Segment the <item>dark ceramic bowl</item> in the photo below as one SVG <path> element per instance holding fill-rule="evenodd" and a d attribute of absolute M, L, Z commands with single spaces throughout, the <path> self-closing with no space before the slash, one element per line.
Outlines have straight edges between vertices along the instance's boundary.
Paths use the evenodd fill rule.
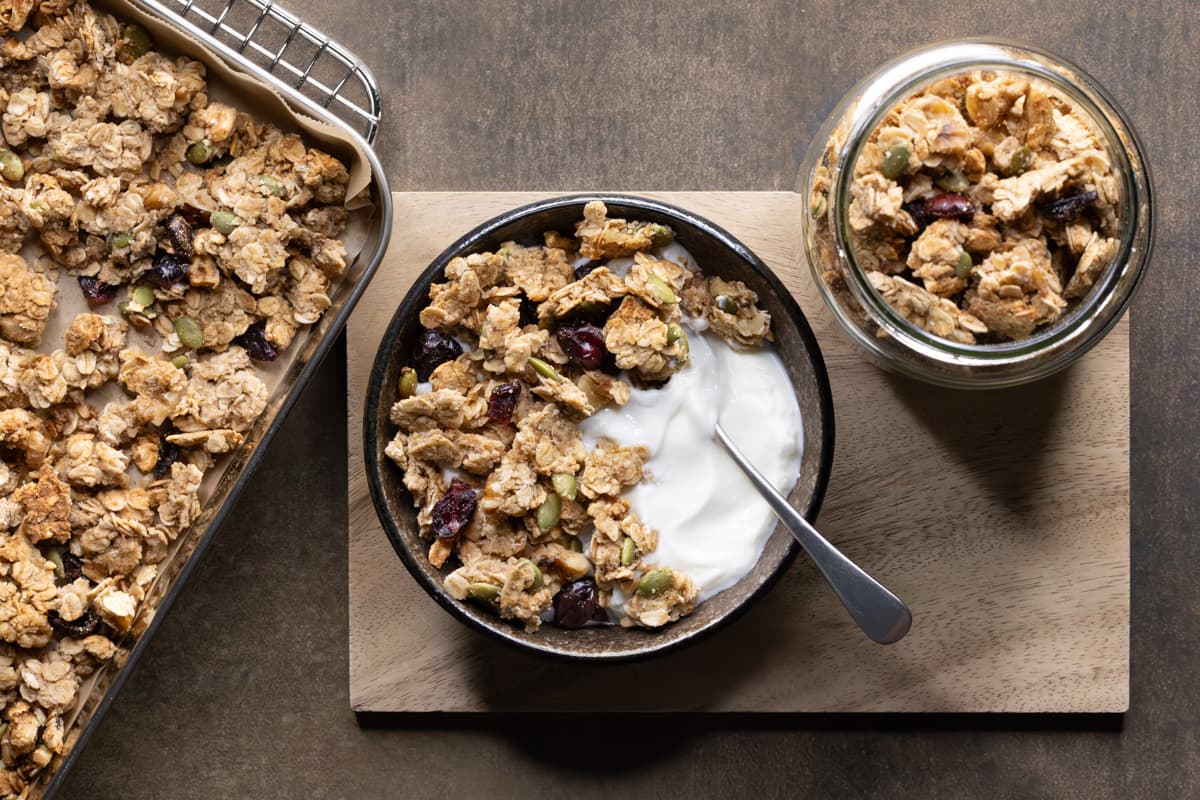
<path fill-rule="evenodd" d="M 442 279 L 446 264 L 456 256 L 492 251 L 508 240 L 540 245 L 544 230 L 572 231 L 588 201 L 602 199 L 612 216 L 666 224 L 675 229 L 678 241 L 692 253 L 700 269 L 708 275 L 743 281 L 759 295 L 760 305 L 771 313 L 776 342 L 797 395 L 803 419 L 803 453 L 799 480 L 788 496 L 810 521 L 817 516 L 831 469 L 834 440 L 834 422 L 831 395 L 822 355 L 804 315 L 781 282 L 757 256 L 723 229 L 689 212 L 652 200 L 628 196 L 588 195 L 552 199 L 518 208 L 486 222 L 450 246 L 424 271 L 399 306 L 380 345 L 371 374 L 363 417 L 365 467 L 377 513 L 396 552 L 420 585 L 450 613 L 468 625 L 523 650 L 578 660 L 617 662 L 661 653 L 694 641 L 734 619 L 773 584 L 793 559 L 797 546 L 785 528 L 777 525 L 754 569 L 733 586 L 700 604 L 692 615 L 656 631 L 610 627 L 564 630 L 548 624 L 531 634 L 477 606 L 453 600 L 442 588 L 443 571 L 433 567 L 426 556 L 428 545 L 419 538 L 411 496 L 402 483 L 401 470 L 382 453 L 395 431 L 387 415 L 398 398 L 399 375 L 420 329 L 418 313 L 427 303 L 429 285 Z"/>

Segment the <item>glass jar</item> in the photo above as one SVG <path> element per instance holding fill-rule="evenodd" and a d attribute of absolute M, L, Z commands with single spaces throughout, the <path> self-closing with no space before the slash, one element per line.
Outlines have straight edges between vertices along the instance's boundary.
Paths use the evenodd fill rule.
<path fill-rule="evenodd" d="M 810 266 L 823 297 L 843 328 L 878 364 L 929 382 L 963 388 L 991 388 L 1018 384 L 1044 377 L 1069 365 L 1097 343 L 1118 321 L 1139 281 L 1152 247 L 1151 181 L 1141 146 L 1127 120 L 1110 96 L 1078 67 L 1047 53 L 995 40 L 967 40 L 933 44 L 890 62 L 858 84 L 839 104 L 811 146 L 802 179 L 809 212 L 803 216 L 802 229 Z M 944 79 L 977 72 L 1004 74 L 1038 80 L 1060 93 L 1087 122 L 1108 155 L 1116 189 L 1115 253 L 1087 293 L 1052 322 L 1019 340 L 970 344 L 941 337 L 911 322 L 876 290 L 852 244 L 851 205 L 856 162 L 873 132 L 893 109 L 922 89 Z M 903 262 L 893 262 L 897 271 L 904 268 Z M 966 267 L 973 264 L 964 250 Z"/>

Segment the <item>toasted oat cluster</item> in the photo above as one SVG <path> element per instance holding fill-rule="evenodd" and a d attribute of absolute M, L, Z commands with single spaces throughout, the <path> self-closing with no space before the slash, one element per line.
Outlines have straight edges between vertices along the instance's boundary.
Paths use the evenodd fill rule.
<path fill-rule="evenodd" d="M 853 253 L 882 297 L 908 321 L 937 336 L 967 345 L 1024 339 L 1056 321 L 1087 293 L 1117 253 L 1119 189 L 1107 151 L 1084 117 L 1062 94 L 1044 82 L 1006 74 L 978 72 L 937 82 L 907 99 L 887 116 L 866 142 L 855 167 L 849 216 Z M 829 187 L 818 179 L 812 200 L 815 216 L 824 211 Z M 825 278 L 836 291 L 842 287 L 842 277 L 830 266 Z"/>
<path fill-rule="evenodd" d="M 443 585 L 453 598 L 478 602 L 533 631 L 549 616 L 559 626 L 573 629 L 612 621 L 608 609 L 617 589 L 625 599 L 621 625 L 657 628 L 693 612 L 698 593 L 689 576 L 653 561 L 659 534 L 644 524 L 621 493 L 644 478 L 648 448 L 603 441 L 589 450 L 576 423 L 604 408 L 624 405 L 631 397 L 631 385 L 660 385 L 689 364 L 688 338 L 681 323 L 685 316 L 702 321 L 733 343 L 755 346 L 770 338 L 770 315 L 757 307 L 757 295 L 740 282 L 709 278 L 658 253 L 674 236 L 666 226 L 609 218 L 603 202 L 590 202 L 572 237 L 548 230 L 539 246 L 506 241 L 498 251 L 454 258 L 446 268 L 444 282 L 431 285 L 428 305 L 420 314 L 423 331 L 403 372 L 391 419 L 399 430 L 384 452 L 401 467 L 433 565 L 449 570 Z"/>
<path fill-rule="evenodd" d="M 124 635 L 139 632 L 134 620 L 172 545 L 198 515 L 200 483 L 219 455 L 238 447 L 267 402 L 268 388 L 253 362 L 271 360 L 331 305 L 326 290 L 345 268 L 346 167 L 334 158 L 207 96 L 203 64 L 154 52 L 148 33 L 77 1 L 40 3 L 0 1 L 0 324 L 0 761 L 0 796 L 18 796 L 64 747 L 66 717 L 77 701 L 81 681 L 114 656 Z M 66 292 L 81 292 L 93 311 L 71 318 L 60 341 L 42 341 Z"/>

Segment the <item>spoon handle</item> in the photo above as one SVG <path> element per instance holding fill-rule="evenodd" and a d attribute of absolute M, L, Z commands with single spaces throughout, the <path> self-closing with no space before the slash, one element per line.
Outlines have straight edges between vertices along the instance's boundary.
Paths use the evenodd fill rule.
<path fill-rule="evenodd" d="M 810 556 L 856 623 L 870 639 L 881 644 L 891 644 L 903 638 L 911 628 L 912 616 L 904 602 L 860 568 L 826 540 L 757 469 L 731 440 L 719 423 L 714 430 L 716 438 L 751 481 L 779 519 Z"/>

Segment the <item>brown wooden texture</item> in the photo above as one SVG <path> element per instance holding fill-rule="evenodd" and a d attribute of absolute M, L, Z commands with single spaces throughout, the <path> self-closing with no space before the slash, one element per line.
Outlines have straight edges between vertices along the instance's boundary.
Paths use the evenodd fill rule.
<path fill-rule="evenodd" d="M 364 59 L 380 81 L 386 105 L 378 152 L 395 191 L 614 188 L 794 190 L 808 142 L 840 96 L 884 60 L 920 44 L 948 37 L 1001 35 L 1048 48 L 1082 65 L 1118 100 L 1145 141 L 1155 181 L 1158 233 L 1153 260 L 1131 309 L 1131 710 L 1118 720 L 975 716 L 962 718 L 661 717 L 655 726 L 600 715 L 554 721 L 485 715 L 367 728 L 348 710 L 345 363 L 332 355 L 291 414 L 253 480 L 75 769 L 60 797 L 195 800 L 213 798 L 446 798 L 484 791 L 495 797 L 753 797 L 1149 800 L 1200 796 L 1200 696 L 1192 676 L 1200 659 L 1200 402 L 1200 319 L 1196 188 L 1200 183 L 1194 120 L 1200 119 L 1200 18 L 1194 0 L 1010 2 L 833 0 L 728 2 L 617 0 L 406 0 L 281 0 L 284 6 L 341 40 Z"/>
<path fill-rule="evenodd" d="M 915 616 L 913 631 L 901 644 L 884 649 L 864 639 L 816 573 L 802 558 L 748 616 L 686 651 L 634 665 L 583 667 L 519 654 L 468 629 L 434 604 L 402 566 L 378 523 L 362 468 L 360 415 L 368 376 L 380 336 L 413 280 L 446 245 L 493 215 L 544 196 L 536 193 L 396 193 L 394 246 L 349 326 L 350 700 L 357 711 L 633 710 L 973 712 L 977 711 L 1122 712 L 1128 703 L 1129 561 L 1128 328 L 1125 322 L 1081 362 L 1059 377 L 1020 389 L 982 394 L 944 390 L 889 375 L 865 362 L 822 304 L 800 250 L 798 194 L 741 192 L 651 194 L 714 220 L 754 249 L 796 295 L 822 346 L 833 389 L 837 430 L 834 470 L 819 526 L 832 541 L 907 600 Z"/>

